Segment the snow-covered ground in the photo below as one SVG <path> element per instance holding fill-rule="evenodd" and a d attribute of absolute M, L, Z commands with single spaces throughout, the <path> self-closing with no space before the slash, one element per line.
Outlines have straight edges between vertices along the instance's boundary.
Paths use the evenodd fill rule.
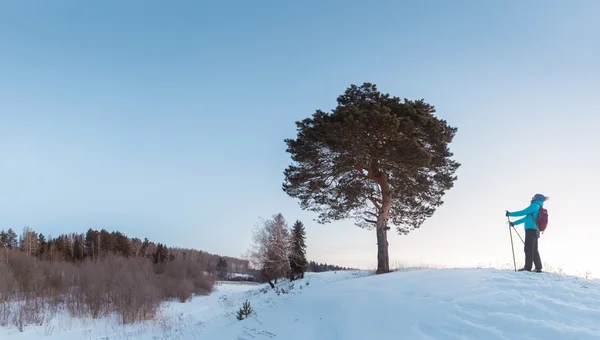
<path fill-rule="evenodd" d="M 253 276 L 248 274 L 238 273 L 230 273 L 229 275 L 228 273 L 228 278 L 232 279 L 235 278 L 242 278 L 246 279 L 253 278 Z"/>
<path fill-rule="evenodd" d="M 377 276 L 367 271 L 333 272 L 306 275 L 306 279 L 293 282 L 293 287 L 286 281 L 278 283 L 278 290 L 269 289 L 267 285 L 234 284 L 226 283 L 219 284 L 212 296 L 198 297 L 187 303 L 167 302 L 156 321 L 124 327 L 111 320 L 79 320 L 57 316 L 45 326 L 29 327 L 21 334 L 14 328 L 0 328 L 0 339 L 152 339 L 209 339 L 213 340 L 226 339 L 426 339 L 600 339 L 600 281 L 552 274 L 521 273 L 492 269 L 423 269 L 403 271 Z M 255 312 L 248 318 L 241 321 L 236 320 L 236 312 L 247 299 Z"/>

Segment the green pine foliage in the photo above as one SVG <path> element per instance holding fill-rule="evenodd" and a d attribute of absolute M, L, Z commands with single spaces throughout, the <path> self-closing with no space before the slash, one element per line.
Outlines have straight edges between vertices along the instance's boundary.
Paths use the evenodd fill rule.
<path fill-rule="evenodd" d="M 18 237 L 17 235 L 12 228 L 9 228 L 6 233 L 6 246 L 10 249 L 19 247 L 18 246 Z"/>
<path fill-rule="evenodd" d="M 253 313 L 253 310 L 248 301 L 249 300 L 246 300 L 243 305 L 237 313 L 237 319 L 241 321 L 242 320 L 246 318 Z"/>

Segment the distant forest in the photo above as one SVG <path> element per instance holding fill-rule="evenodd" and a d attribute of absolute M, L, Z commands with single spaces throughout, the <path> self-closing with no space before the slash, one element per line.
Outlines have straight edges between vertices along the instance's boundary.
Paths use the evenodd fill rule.
<path fill-rule="evenodd" d="M 311 272 L 318 272 L 335 271 L 352 270 L 351 268 L 341 267 L 333 265 L 317 263 L 313 261 L 310 261 L 308 265 L 308 271 Z"/>
<path fill-rule="evenodd" d="M 219 264 L 226 263 L 227 273 L 235 273 L 252 274 L 260 281 L 259 271 L 251 269 L 248 260 L 208 253 L 200 250 L 175 247 L 169 247 L 165 244 L 152 242 L 147 239 L 131 238 L 118 231 L 113 231 L 88 229 L 86 233 L 78 233 L 62 234 L 56 237 L 46 236 L 33 230 L 26 226 L 20 235 L 12 229 L 0 230 L 0 248 L 11 249 L 17 249 L 41 261 L 58 261 L 69 262 L 73 264 L 82 263 L 87 260 L 95 261 L 109 254 L 120 256 L 127 258 L 134 257 L 146 258 L 154 264 L 176 260 L 189 260 L 198 264 L 201 269 L 211 275 L 218 276 Z M 307 272 L 317 272 L 350 270 L 350 268 L 310 261 L 307 268 Z"/>
<path fill-rule="evenodd" d="M 249 260 L 211 254 L 200 250 L 171 247 L 150 241 L 146 238 L 142 240 L 138 238 L 130 238 L 118 231 L 109 232 L 103 228 L 101 231 L 90 229 L 84 234 L 73 233 L 60 235 L 54 238 L 45 236 L 25 226 L 22 233 L 18 235 L 11 229 L 0 231 L 0 248 L 5 247 L 9 249 L 18 249 L 39 260 L 48 261 L 62 261 L 74 263 L 81 263 L 87 260 L 96 260 L 109 254 L 119 255 L 127 258 L 132 257 L 140 257 L 150 259 L 154 264 L 167 261 L 180 260 L 190 260 L 199 264 L 204 271 L 214 274 L 220 258 L 226 260 L 228 272 L 247 273 L 249 269 Z"/>

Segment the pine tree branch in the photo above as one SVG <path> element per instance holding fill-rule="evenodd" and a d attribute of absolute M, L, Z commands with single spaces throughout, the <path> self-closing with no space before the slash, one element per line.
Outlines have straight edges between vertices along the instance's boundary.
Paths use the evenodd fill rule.
<path fill-rule="evenodd" d="M 369 198 L 368 196 L 368 201 L 369 199 L 374 206 L 377 211 L 380 211 L 380 206 L 377 201 L 374 197 L 370 196 Z"/>

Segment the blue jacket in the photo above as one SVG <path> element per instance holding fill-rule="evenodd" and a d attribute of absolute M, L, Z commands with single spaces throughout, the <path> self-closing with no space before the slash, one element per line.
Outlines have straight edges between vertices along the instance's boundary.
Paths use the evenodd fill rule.
<path fill-rule="evenodd" d="M 531 204 L 526 209 L 519 211 L 509 212 L 509 216 L 513 217 L 526 216 L 518 220 L 514 221 L 514 225 L 518 225 L 524 223 L 525 223 L 524 229 L 537 229 L 535 222 L 537 219 L 539 212 L 541 206 L 542 208 L 544 203 L 542 199 L 538 199 L 531 201 Z"/>

